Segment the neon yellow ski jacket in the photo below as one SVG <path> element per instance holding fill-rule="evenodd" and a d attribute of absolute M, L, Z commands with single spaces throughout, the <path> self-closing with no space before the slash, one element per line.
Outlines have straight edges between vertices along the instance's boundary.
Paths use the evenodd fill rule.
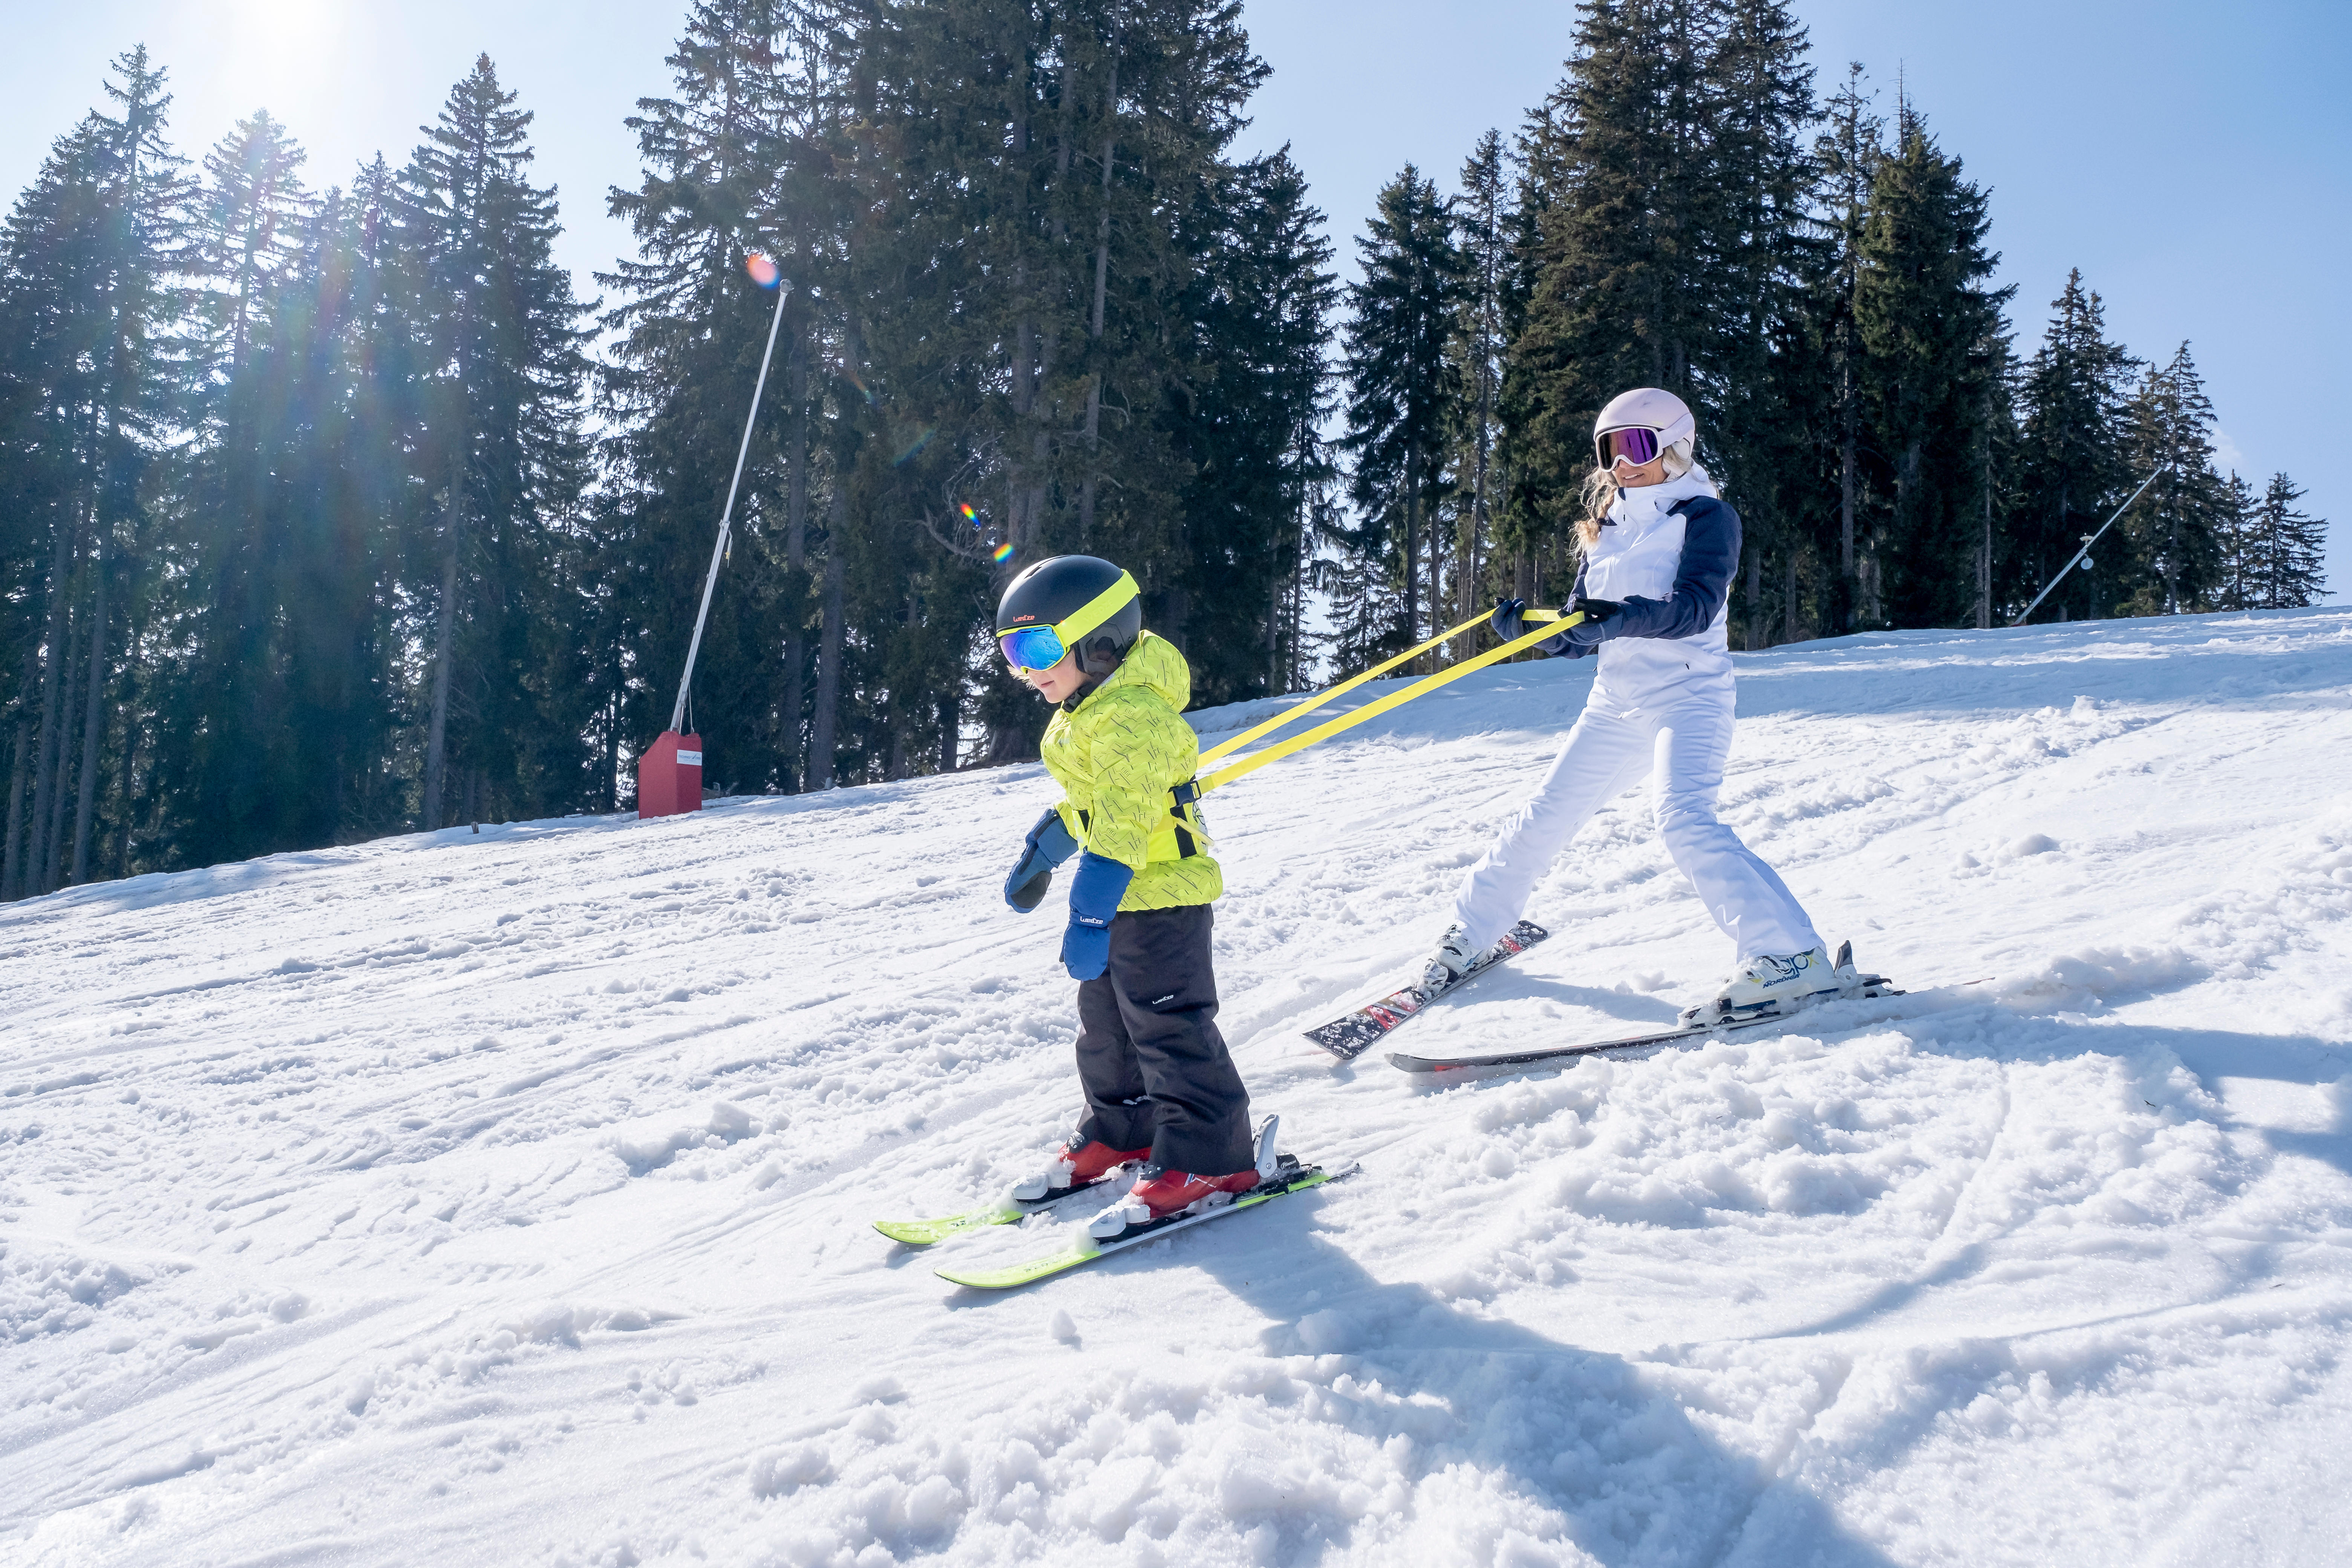
<path fill-rule="evenodd" d="M 1171 791 L 1194 777 L 1199 753 L 1197 736 L 1181 715 L 1190 698 L 1190 667 L 1173 645 L 1145 630 L 1117 670 L 1074 706 L 1057 710 L 1042 741 L 1042 761 L 1066 795 L 1058 810 L 1071 834 L 1088 851 L 1126 864 L 1136 872 L 1118 907 L 1123 911 L 1211 903 L 1223 893 L 1222 871 L 1212 854 L 1195 806 L 1178 804 Z"/>

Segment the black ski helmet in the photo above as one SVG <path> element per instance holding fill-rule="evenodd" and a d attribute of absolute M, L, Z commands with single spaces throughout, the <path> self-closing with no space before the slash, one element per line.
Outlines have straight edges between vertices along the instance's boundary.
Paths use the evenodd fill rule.
<path fill-rule="evenodd" d="M 1010 584 L 1001 600 L 995 621 L 998 637 L 1034 626 L 1057 626 L 1076 655 L 1080 672 L 1098 679 L 1114 671 L 1141 635 L 1140 600 L 1133 579 L 1115 563 L 1088 555 L 1066 555 L 1045 559 L 1026 568 Z M 1114 605 L 1089 625 L 1067 624 L 1108 595 Z M 1124 587 L 1124 600 L 1116 595 Z"/>

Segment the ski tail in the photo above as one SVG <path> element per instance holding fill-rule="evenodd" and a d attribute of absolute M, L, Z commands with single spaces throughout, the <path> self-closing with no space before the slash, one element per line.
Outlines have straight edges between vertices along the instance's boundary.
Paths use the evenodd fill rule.
<path fill-rule="evenodd" d="M 1390 994 L 1349 1014 L 1304 1032 L 1307 1037 L 1344 1061 L 1351 1060 L 1432 1003 L 1467 985 L 1493 966 L 1523 952 L 1550 934 L 1543 928 L 1523 919 L 1460 976 L 1440 988 L 1415 984 Z"/>

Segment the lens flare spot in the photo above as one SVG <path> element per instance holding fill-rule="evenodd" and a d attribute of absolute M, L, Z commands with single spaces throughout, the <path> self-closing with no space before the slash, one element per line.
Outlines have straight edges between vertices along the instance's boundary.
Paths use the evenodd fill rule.
<path fill-rule="evenodd" d="M 960 514 L 975 528 L 981 527 L 975 507 L 968 503 L 961 503 L 959 508 Z"/>
<path fill-rule="evenodd" d="M 761 289 L 772 289 L 777 286 L 781 277 L 781 268 L 776 260 L 762 251 L 753 250 L 747 253 L 745 259 L 746 270 L 752 280 Z"/>
<path fill-rule="evenodd" d="M 1014 553 L 1014 547 L 1008 542 L 997 545 L 992 552 L 992 560 L 1000 564 L 1008 562 Z"/>

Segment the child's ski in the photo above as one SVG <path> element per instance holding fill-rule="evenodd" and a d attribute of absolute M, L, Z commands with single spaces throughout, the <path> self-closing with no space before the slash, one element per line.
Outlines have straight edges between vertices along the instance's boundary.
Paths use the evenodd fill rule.
<path fill-rule="evenodd" d="M 1455 993 L 1498 963 L 1515 956 L 1548 937 L 1548 931 L 1524 919 L 1486 952 L 1463 975 L 1443 987 L 1432 988 L 1417 984 L 1394 992 L 1360 1009 L 1306 1032 L 1307 1037 L 1345 1060 L 1350 1060 L 1439 997 Z"/>
<path fill-rule="evenodd" d="M 939 1218 L 899 1221 L 876 1220 L 873 1227 L 887 1237 L 908 1246 L 926 1247 L 967 1231 L 995 1225 L 1017 1223 L 1031 1214 L 1049 1209 L 1075 1195 L 1109 1184 L 1128 1170 L 1122 1164 L 1100 1177 L 1029 1201 L 1007 1195 L 985 1206 Z"/>
<path fill-rule="evenodd" d="M 946 1267 L 935 1271 L 943 1280 L 978 1289 L 1004 1289 L 1024 1285 L 1092 1262 L 1104 1256 L 1183 1228 L 1237 1213 L 1280 1196 L 1311 1188 L 1352 1173 L 1357 1168 L 1353 1163 L 1332 1172 L 1299 1163 L 1293 1155 L 1278 1155 L 1275 1173 L 1254 1188 L 1235 1195 L 1231 1203 L 1195 1212 L 1181 1213 L 1126 1228 L 1117 1236 L 1103 1240 L 1083 1236 L 1066 1249 L 999 1268 Z"/>

